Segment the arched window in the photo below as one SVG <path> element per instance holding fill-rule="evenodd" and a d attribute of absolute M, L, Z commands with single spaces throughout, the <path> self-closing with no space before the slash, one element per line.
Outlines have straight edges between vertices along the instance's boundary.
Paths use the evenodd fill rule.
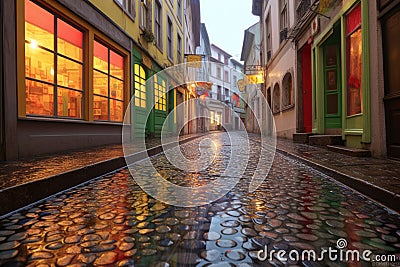
<path fill-rule="evenodd" d="M 166 82 L 162 79 L 156 75 L 154 77 L 154 84 L 155 104 L 155 109 L 158 110 L 163 111 L 167 111 L 167 107 L 166 102 L 167 104 L 166 97 L 167 92 L 166 89 Z"/>
<path fill-rule="evenodd" d="M 146 76 L 143 67 L 138 64 L 134 64 L 134 78 L 135 98 L 135 106 L 143 108 L 146 108 L 146 85 L 145 87 L 146 81 Z"/>
<path fill-rule="evenodd" d="M 293 89 L 292 76 L 290 72 L 287 72 L 283 78 L 282 83 L 282 100 L 283 108 L 292 106 L 293 104 Z"/>
<path fill-rule="evenodd" d="M 278 83 L 276 83 L 273 90 L 273 109 L 273 113 L 279 113 L 280 111 L 280 88 Z"/>

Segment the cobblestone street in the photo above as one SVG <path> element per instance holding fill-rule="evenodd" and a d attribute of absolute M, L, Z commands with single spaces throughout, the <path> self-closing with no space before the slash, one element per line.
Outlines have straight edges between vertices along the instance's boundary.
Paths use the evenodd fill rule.
<path fill-rule="evenodd" d="M 302 261 L 285 261 L 276 257 L 271 261 L 261 261 L 256 254 L 267 246 L 269 250 L 316 250 L 318 254 L 323 248 L 336 247 L 338 239 L 344 238 L 347 242 L 346 249 L 371 250 L 374 255 L 396 255 L 399 264 L 400 242 L 400 217 L 379 204 L 340 184 L 331 178 L 301 163 L 276 152 L 270 173 L 261 186 L 253 193 L 248 193 L 249 183 L 257 165 L 260 154 L 259 142 L 250 140 L 250 160 L 244 175 L 234 189 L 220 199 L 208 205 L 192 208 L 173 207 L 150 197 L 138 186 L 127 168 L 94 180 L 65 192 L 4 218 L 0 222 L 0 265 L 7 266 L 190 266 L 280 266 L 284 265 L 315 266 L 346 266 L 352 264 L 338 261 L 333 262 L 326 258 L 320 262 Z M 164 178 L 180 185 L 196 187 L 204 185 L 220 176 L 229 161 L 231 148 L 227 133 L 213 133 L 206 136 L 216 143 L 217 154 L 210 166 L 204 171 L 187 173 L 169 164 L 163 153 L 151 158 L 155 167 Z M 202 137 L 180 146 L 183 153 L 191 159 L 199 155 L 198 147 Z M 361 263 L 367 266 L 371 263 Z"/>

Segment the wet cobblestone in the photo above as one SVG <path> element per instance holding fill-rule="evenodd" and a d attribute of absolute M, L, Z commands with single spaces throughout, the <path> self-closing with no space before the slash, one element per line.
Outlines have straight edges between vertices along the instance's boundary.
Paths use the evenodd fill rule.
<path fill-rule="evenodd" d="M 400 254 L 400 217 L 374 202 L 336 183 L 328 177 L 306 166 L 280 154 L 276 154 L 271 171 L 264 183 L 253 193 L 248 193 L 248 186 L 252 171 L 257 166 L 259 150 L 253 143 L 249 166 L 242 180 L 233 190 L 217 201 L 210 204 L 194 208 L 174 207 L 160 202 L 145 194 L 131 177 L 127 169 L 100 178 L 56 196 L 27 209 L 11 215 L 0 221 L 0 264 L 7 266 L 160 266 L 284 266 L 283 259 L 275 258 L 270 262 L 263 262 L 257 259 L 257 252 L 265 246 L 272 249 L 295 250 L 321 249 L 335 246 L 339 238 L 346 238 L 349 249 L 370 249 L 375 254 Z M 181 185 L 200 186 L 218 177 L 229 159 L 229 147 L 225 133 L 215 133 L 210 136 L 220 144 L 219 153 L 208 170 L 198 173 L 185 173 L 170 166 L 163 155 L 154 156 L 151 161 L 163 172 L 165 178 Z M 199 141 L 195 140 L 181 147 L 187 155 L 194 157 L 198 154 L 197 145 Z M 290 265 L 317 266 L 331 265 L 346 266 L 346 263 L 330 263 L 326 261 L 321 263 L 305 262 L 285 262 Z"/>

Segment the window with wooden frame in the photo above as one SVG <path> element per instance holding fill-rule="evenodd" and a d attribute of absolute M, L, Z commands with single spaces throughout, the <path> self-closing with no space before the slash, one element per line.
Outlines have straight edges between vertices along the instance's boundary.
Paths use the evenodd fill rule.
<path fill-rule="evenodd" d="M 135 0 L 123 0 L 123 6 L 126 12 L 133 18 L 135 18 L 136 14 L 135 7 Z"/>
<path fill-rule="evenodd" d="M 162 7 L 160 2 L 158 1 L 160 0 L 155 0 L 154 13 L 154 32 L 156 45 L 161 51 L 162 49 Z"/>
<path fill-rule="evenodd" d="M 124 57 L 110 47 L 95 40 L 94 42 L 93 75 L 93 114 L 95 120 L 108 121 L 122 122 L 123 118 L 124 104 Z"/>
<path fill-rule="evenodd" d="M 62 18 L 55 14 L 28 0 L 25 0 L 25 67 L 26 101 L 26 114 L 53 117 L 63 117 L 83 119 L 83 51 L 83 32 Z"/>
<path fill-rule="evenodd" d="M 141 29 L 144 30 L 149 30 L 148 19 L 148 5 L 147 0 L 142 0 L 140 3 L 140 10 L 139 14 L 140 18 L 140 24 L 139 24 Z"/>
<path fill-rule="evenodd" d="M 177 61 L 178 63 L 182 63 L 182 38 L 180 34 L 177 34 Z"/>
<path fill-rule="evenodd" d="M 351 10 L 346 16 L 346 61 L 347 83 L 347 115 L 350 116 L 362 113 L 362 49 L 361 8 L 361 4 L 359 4 Z"/>
<path fill-rule="evenodd" d="M 182 4 L 182 0 L 177 0 L 177 6 L 178 18 L 181 23 L 182 21 L 182 12 L 183 14 L 182 10 L 183 12 Z"/>
<path fill-rule="evenodd" d="M 166 94 L 167 93 L 166 88 L 166 82 L 162 79 L 156 75 L 154 77 L 154 87 L 155 105 L 155 109 L 161 111 L 167 111 L 167 107 Z"/>
<path fill-rule="evenodd" d="M 167 20 L 167 56 L 170 61 L 173 62 L 173 26 L 172 21 L 168 15 Z"/>
<path fill-rule="evenodd" d="M 137 107 L 146 108 L 146 75 L 144 69 L 141 65 L 135 63 L 134 68 L 134 76 L 135 102 L 135 106 Z"/>

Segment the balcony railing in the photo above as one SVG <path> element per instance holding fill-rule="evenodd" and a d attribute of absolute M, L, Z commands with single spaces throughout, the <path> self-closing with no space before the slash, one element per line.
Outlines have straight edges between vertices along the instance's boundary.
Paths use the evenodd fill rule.
<path fill-rule="evenodd" d="M 297 19 L 300 20 L 306 13 L 309 9 L 311 5 L 311 0 L 301 0 L 298 6 L 296 11 L 297 13 Z"/>

